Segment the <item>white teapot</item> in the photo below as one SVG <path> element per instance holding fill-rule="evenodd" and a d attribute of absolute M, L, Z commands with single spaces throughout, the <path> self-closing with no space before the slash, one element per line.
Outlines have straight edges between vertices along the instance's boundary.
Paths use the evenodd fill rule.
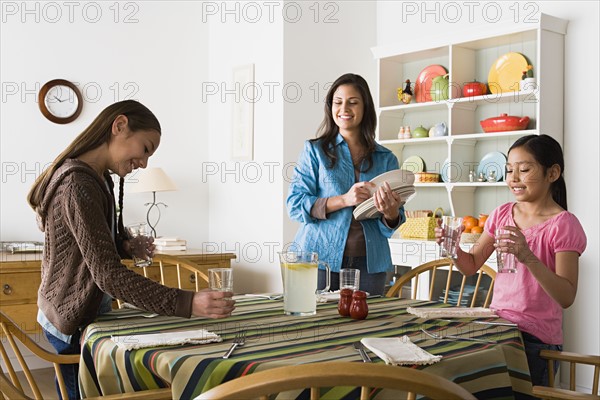
<path fill-rule="evenodd" d="M 443 122 L 436 124 L 430 128 L 429 133 L 429 137 L 436 137 L 445 136 L 448 134 L 448 130 L 446 124 Z"/>

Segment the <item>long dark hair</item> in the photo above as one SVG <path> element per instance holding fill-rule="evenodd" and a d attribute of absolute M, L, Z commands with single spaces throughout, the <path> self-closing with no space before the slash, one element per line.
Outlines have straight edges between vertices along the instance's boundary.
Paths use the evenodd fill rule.
<path fill-rule="evenodd" d="M 39 207 L 42 203 L 45 192 L 55 171 L 68 159 L 75 158 L 102 145 L 110 140 L 112 133 L 112 124 L 119 115 L 125 115 L 128 119 L 129 129 L 133 132 L 141 130 L 153 130 L 161 134 L 160 123 L 154 114 L 145 106 L 135 100 L 125 100 L 113 104 L 104 109 L 83 132 L 79 134 L 63 152 L 56 157 L 51 166 L 44 170 L 36 180 L 27 197 L 28 204 L 37 212 L 41 213 Z M 123 206 L 124 178 L 120 178 L 119 187 L 119 197 L 118 201 L 119 207 L 118 229 L 117 236 L 122 237 L 126 236 L 123 221 Z M 104 176 L 112 189 L 112 180 L 106 172 Z M 41 219 L 45 219 L 45 215 L 40 215 Z"/>
<path fill-rule="evenodd" d="M 544 167 L 544 175 L 548 174 L 548 169 L 555 165 L 560 166 L 560 175 L 558 179 L 552 183 L 551 190 L 553 200 L 565 210 L 567 210 L 567 195 L 566 184 L 564 178 L 564 160 L 562 148 L 558 142 L 550 136 L 543 134 L 541 135 L 530 135 L 519 138 L 509 149 L 508 154 L 513 149 L 521 147 L 531 154 L 539 164 Z"/>
<path fill-rule="evenodd" d="M 364 110 L 363 117 L 360 125 L 361 137 L 361 143 L 367 149 L 365 157 L 368 161 L 366 172 L 372 167 L 372 154 L 376 149 L 375 133 L 377 122 L 376 113 L 373 100 L 367 82 L 360 75 L 349 73 L 341 76 L 333 83 L 326 96 L 324 109 L 325 115 L 323 120 L 317 132 L 317 138 L 311 140 L 314 141 L 321 139 L 321 146 L 323 150 L 330 162 L 330 168 L 334 167 L 338 158 L 334 145 L 339 129 L 334 121 L 332 113 L 333 98 L 335 93 L 340 86 L 349 84 L 356 88 L 360 93 L 363 100 Z"/>

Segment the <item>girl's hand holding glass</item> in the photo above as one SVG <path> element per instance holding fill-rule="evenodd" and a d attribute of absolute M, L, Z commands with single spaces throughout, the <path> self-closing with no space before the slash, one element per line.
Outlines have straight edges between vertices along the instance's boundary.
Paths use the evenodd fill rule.
<path fill-rule="evenodd" d="M 443 220 L 439 219 L 437 221 L 437 226 L 434 228 L 435 240 L 438 245 L 441 245 L 444 235 L 444 230 L 441 226 L 442 221 Z"/>
<path fill-rule="evenodd" d="M 134 260 L 135 266 L 142 267 L 148 266 L 152 264 L 152 259 L 154 255 L 155 247 L 153 243 L 154 239 L 152 236 L 138 236 L 129 240 L 129 246 L 131 255 L 133 260 Z"/>
<path fill-rule="evenodd" d="M 526 261 L 532 254 L 525 237 L 521 231 L 516 226 L 503 226 L 501 229 L 501 233 L 498 233 L 496 237 L 496 247 L 500 252 L 513 254 L 521 263 L 526 263 Z"/>
<path fill-rule="evenodd" d="M 445 231 L 443 227 L 442 226 L 442 218 L 438 218 L 437 222 L 437 226 L 434 229 L 434 235 L 436 243 L 439 245 L 441 244 L 445 236 Z M 464 225 L 461 224 L 460 228 L 459 226 L 460 232 L 458 233 L 462 234 L 465 228 Z"/>
<path fill-rule="evenodd" d="M 207 289 L 204 289 L 194 294 L 192 305 L 192 315 L 211 318 L 224 318 L 229 317 L 235 308 L 235 301 L 231 299 L 233 292 L 225 292 L 215 291 Z"/>
<path fill-rule="evenodd" d="M 129 251 L 134 261 L 134 265 L 138 267 L 145 267 L 152 264 L 152 258 L 154 254 L 155 246 L 153 243 L 154 239 L 149 232 L 145 223 L 141 223 L 128 226 L 127 229 L 130 236 L 128 243 Z"/>

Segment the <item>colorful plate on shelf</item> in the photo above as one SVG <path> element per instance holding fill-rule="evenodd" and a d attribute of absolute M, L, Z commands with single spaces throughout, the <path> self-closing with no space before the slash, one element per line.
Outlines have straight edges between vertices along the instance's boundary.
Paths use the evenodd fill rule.
<path fill-rule="evenodd" d="M 503 55 L 496 60 L 490 69 L 488 76 L 488 86 L 491 93 L 496 94 L 500 94 L 508 92 L 518 92 L 520 89 L 520 83 L 523 71 L 526 71 L 528 63 L 526 59 L 521 53 L 511 52 Z"/>
<path fill-rule="evenodd" d="M 415 85 L 414 91 L 416 102 L 429 102 L 433 100 L 430 95 L 430 91 L 432 84 L 432 80 L 436 77 L 442 75 L 442 76 L 447 74 L 446 70 L 443 66 L 439 65 L 429 65 L 421 71 L 417 78 Z"/>
<path fill-rule="evenodd" d="M 498 181 L 502 181 L 505 176 L 505 168 L 507 160 L 506 156 L 500 152 L 490 152 L 485 155 L 481 160 L 478 167 L 477 174 L 483 173 L 484 177 L 488 178 L 492 170 L 495 172 L 497 182 Z"/>
<path fill-rule="evenodd" d="M 422 158 L 418 156 L 409 156 L 403 163 L 401 169 L 409 171 L 413 173 L 423 172 L 424 170 L 425 164 Z"/>

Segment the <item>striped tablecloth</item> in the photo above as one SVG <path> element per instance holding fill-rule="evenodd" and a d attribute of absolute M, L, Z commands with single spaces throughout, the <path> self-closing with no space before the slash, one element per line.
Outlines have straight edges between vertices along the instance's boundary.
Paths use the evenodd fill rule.
<path fill-rule="evenodd" d="M 171 386 L 174 399 L 189 399 L 223 382 L 257 371 L 288 365 L 328 361 L 362 362 L 352 343 L 366 337 L 393 337 L 408 335 L 412 341 L 432 354 L 444 356 L 440 362 L 420 368 L 458 383 L 479 398 L 511 398 L 531 393 L 531 383 L 521 337 L 516 327 L 469 323 L 468 319 L 447 321 L 420 319 L 406 312 L 406 307 L 433 306 L 437 303 L 393 298 L 368 299 L 369 313 L 367 320 L 360 321 L 338 316 L 337 303 L 319 304 L 317 315 L 309 317 L 291 317 L 283 314 L 281 301 L 255 300 L 239 302 L 233 316 L 226 319 L 216 320 L 167 317 L 143 318 L 137 310 L 118 310 L 102 316 L 86 330 L 80 365 L 80 385 L 84 397 L 121 393 Z M 131 335 L 186 330 L 203 329 L 222 335 L 223 343 L 148 348 L 131 351 L 120 349 L 111 339 L 111 335 Z M 496 344 L 475 342 L 431 339 L 420 331 L 421 327 L 442 334 L 458 335 L 496 341 Z M 228 360 L 220 358 L 230 346 L 232 338 L 243 329 L 247 334 L 246 345 L 238 348 Z M 328 394 L 330 398 L 353 398 L 350 388 L 335 388 Z M 380 399 L 388 397 L 382 390 L 375 398 Z M 383 362 L 371 353 L 374 362 Z"/>

